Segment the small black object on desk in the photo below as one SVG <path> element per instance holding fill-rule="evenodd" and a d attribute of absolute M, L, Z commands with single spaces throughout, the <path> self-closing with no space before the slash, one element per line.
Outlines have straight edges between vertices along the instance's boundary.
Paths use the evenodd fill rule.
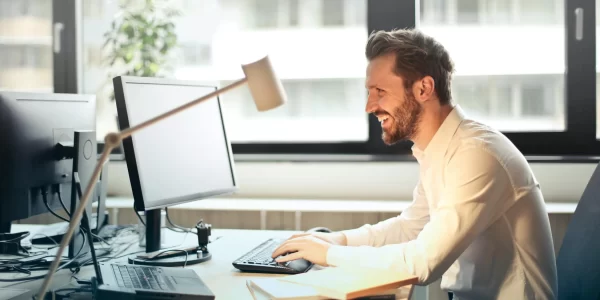
<path fill-rule="evenodd" d="M 210 242 L 209 238 L 211 234 L 211 224 L 207 224 L 201 219 L 196 225 L 198 241 L 199 248 L 203 253 L 207 253 L 208 255 L 208 251 L 207 246 Z"/>
<path fill-rule="evenodd" d="M 127 261 L 131 264 L 152 266 L 173 267 L 180 267 L 204 262 L 210 260 L 212 256 L 207 247 L 211 233 L 211 225 L 207 224 L 200 220 L 195 227 L 197 229 L 198 241 L 198 246 L 184 248 L 160 250 L 148 253 L 144 253 L 130 256 Z"/>

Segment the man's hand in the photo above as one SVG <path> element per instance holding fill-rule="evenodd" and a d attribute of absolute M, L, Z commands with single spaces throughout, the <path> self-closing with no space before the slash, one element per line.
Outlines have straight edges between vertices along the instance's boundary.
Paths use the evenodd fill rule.
<path fill-rule="evenodd" d="M 327 265 L 327 251 L 332 244 L 327 242 L 326 241 L 311 234 L 307 234 L 290 238 L 281 244 L 272 254 L 272 258 L 277 258 L 276 262 L 285 262 L 302 258 L 307 260 L 315 264 L 325 266 Z M 288 253 L 287 255 L 281 257 L 281 255 Z"/>

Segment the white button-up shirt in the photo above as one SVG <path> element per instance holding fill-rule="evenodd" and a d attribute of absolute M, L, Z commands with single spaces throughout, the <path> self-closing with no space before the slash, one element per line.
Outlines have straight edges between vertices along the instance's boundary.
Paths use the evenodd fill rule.
<path fill-rule="evenodd" d="M 460 107 L 456 106 L 444 121 L 424 151 L 413 146 L 413 153 L 420 166 L 419 182 L 414 191 L 412 204 L 398 216 L 372 225 L 368 224 L 356 229 L 344 231 L 349 246 L 331 246 L 327 254 L 327 263 L 332 266 L 355 265 L 393 269 L 418 276 L 420 284 L 428 284 L 442 277 L 441 288 L 453 292 L 456 299 L 555 299 L 557 291 L 557 279 L 555 257 L 549 221 L 540 187 L 523 155 L 503 134 L 478 122 L 466 118 Z"/>

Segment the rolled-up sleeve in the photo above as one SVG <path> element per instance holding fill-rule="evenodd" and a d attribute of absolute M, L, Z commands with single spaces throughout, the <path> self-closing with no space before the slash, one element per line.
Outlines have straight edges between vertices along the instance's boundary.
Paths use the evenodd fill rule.
<path fill-rule="evenodd" d="M 327 254 L 327 263 L 332 266 L 359 265 L 369 267 L 390 268 L 418 276 L 422 285 L 438 279 L 463 252 L 481 232 L 485 230 L 503 214 L 506 200 L 515 198 L 508 174 L 496 157 L 483 148 L 473 146 L 464 148 L 455 153 L 444 168 L 442 173 L 434 176 L 443 176 L 443 187 L 438 187 L 441 192 L 440 202 L 431 212 L 430 219 L 415 239 L 398 244 L 389 244 L 375 248 L 373 242 L 365 246 L 331 246 Z M 394 232 L 390 227 L 401 225 L 391 221 L 374 230 L 368 227 L 362 230 L 374 232 L 378 230 Z M 359 237 L 351 237 L 357 240 L 373 235 L 364 233 Z M 369 242 L 378 240 L 369 238 Z"/>

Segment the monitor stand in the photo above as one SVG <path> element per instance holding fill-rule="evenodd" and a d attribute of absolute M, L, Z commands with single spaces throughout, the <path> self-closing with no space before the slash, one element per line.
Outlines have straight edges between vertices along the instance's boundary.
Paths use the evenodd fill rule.
<path fill-rule="evenodd" d="M 146 251 L 145 255 L 164 252 L 163 257 L 157 258 L 144 258 L 137 255 L 131 255 L 128 259 L 129 264 L 167 267 L 180 267 L 204 262 L 210 260 L 212 256 L 205 245 L 201 245 L 193 250 L 187 249 L 169 248 L 160 250 L 161 240 L 161 209 L 153 209 L 145 212 L 146 234 Z"/>
<path fill-rule="evenodd" d="M 10 233 L 11 229 L 11 223 L 10 221 L 6 222 L 1 220 L 1 217 L 0 220 L 0 233 Z"/>

